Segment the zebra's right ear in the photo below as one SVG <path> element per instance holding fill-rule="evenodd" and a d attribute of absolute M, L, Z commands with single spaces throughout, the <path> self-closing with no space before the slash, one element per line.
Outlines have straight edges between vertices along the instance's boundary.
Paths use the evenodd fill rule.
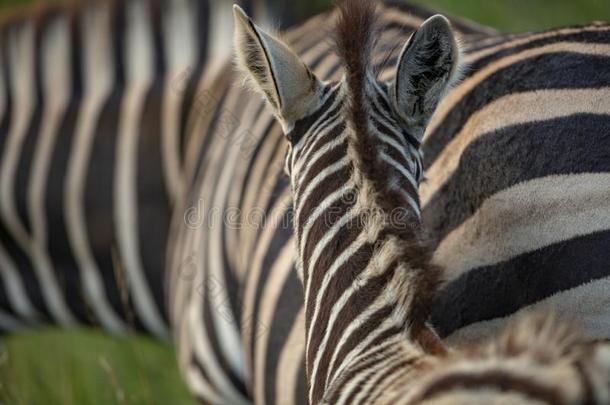
<path fill-rule="evenodd" d="M 234 5 L 235 36 L 234 36 L 237 64 L 245 73 L 255 90 L 263 94 L 286 130 L 299 119 L 304 117 L 312 110 L 318 106 L 321 83 L 302 61 L 286 44 L 257 27 L 239 6 Z"/>

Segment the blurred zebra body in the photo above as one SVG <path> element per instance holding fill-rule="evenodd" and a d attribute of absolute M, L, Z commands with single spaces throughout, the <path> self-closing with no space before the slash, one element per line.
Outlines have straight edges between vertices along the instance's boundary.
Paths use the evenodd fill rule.
<path fill-rule="evenodd" d="M 520 35 L 498 35 L 453 23 L 462 36 L 467 67 L 464 78 L 442 103 L 423 141 L 424 162 L 429 172 L 422 188 L 422 216 L 438 246 L 434 261 L 448 267 L 449 273 L 432 321 L 447 339 L 462 344 L 493 335 L 518 312 L 533 308 L 560 308 L 562 315 L 583 319 L 584 333 L 590 339 L 608 339 L 607 316 L 608 295 L 603 287 L 607 281 L 608 190 L 610 109 L 604 96 L 610 80 L 603 66 L 610 62 L 610 26 L 596 25 Z M 234 85 L 236 77 L 228 70 L 201 82 L 199 89 L 215 108 L 193 107 L 188 125 L 193 143 L 186 161 L 189 196 L 174 218 L 176 241 L 170 260 L 169 288 L 172 325 L 181 365 L 193 390 L 209 402 L 306 403 L 305 334 L 302 287 L 295 269 L 295 243 L 291 225 L 293 213 L 288 181 L 282 174 L 285 152 L 282 130 L 260 101 Z M 320 79 L 337 80 L 341 74 L 339 61 L 327 39 L 334 16 L 321 14 L 284 36 Z M 382 32 L 374 59 L 382 78 L 391 77 L 399 46 L 426 16 L 389 6 L 381 9 Z M 495 142 L 511 144 L 511 148 L 494 148 L 481 141 L 490 135 Z M 574 216 L 586 200 L 590 219 Z M 525 226 L 526 221 L 542 220 L 549 227 Z M 496 278 L 490 279 L 495 264 L 500 270 Z M 480 232 L 496 237 L 482 240 Z M 477 213 L 484 218 L 469 222 Z M 564 270 L 568 260 L 573 273 Z M 575 241 L 579 249 L 566 248 Z M 493 302 L 496 293 L 502 305 Z"/>
<path fill-rule="evenodd" d="M 172 207 L 182 193 L 184 118 L 193 101 L 197 78 L 206 69 L 225 64 L 230 54 L 231 13 L 226 2 L 178 0 L 169 2 L 136 0 L 84 3 L 71 6 L 44 5 L 7 15 L 1 25 L 0 62 L 0 306 L 0 329 L 13 330 L 44 322 L 55 322 L 62 325 L 95 324 L 115 333 L 135 329 L 165 337 L 169 336 L 164 286 L 165 254 Z"/>

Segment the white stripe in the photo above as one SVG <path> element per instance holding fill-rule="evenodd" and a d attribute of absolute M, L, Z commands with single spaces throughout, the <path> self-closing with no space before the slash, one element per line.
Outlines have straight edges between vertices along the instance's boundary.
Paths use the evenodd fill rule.
<path fill-rule="evenodd" d="M 230 56 L 233 48 L 231 40 L 233 36 L 232 28 L 233 26 L 233 14 L 231 9 L 225 1 L 212 1 L 207 3 L 209 7 L 208 11 L 210 16 L 209 20 L 208 41 L 210 42 L 209 47 L 209 59 L 226 58 Z"/>
<path fill-rule="evenodd" d="M 189 2 L 185 0 L 174 0 L 168 4 L 169 9 L 163 16 L 164 47 L 168 68 L 165 81 L 162 117 L 162 153 L 164 168 L 163 172 L 169 197 L 174 201 L 182 192 L 183 187 L 182 180 L 181 153 L 179 146 L 182 113 L 182 101 L 186 90 L 185 86 L 191 79 L 191 75 L 193 71 L 197 53 L 195 40 L 196 34 L 194 16 L 189 6 Z"/>
<path fill-rule="evenodd" d="M 35 94 L 34 89 L 35 77 L 34 72 L 35 60 L 34 37 L 34 27 L 32 22 L 28 22 L 11 32 L 10 53 L 11 72 L 17 72 L 11 84 L 11 92 L 15 95 L 14 114 L 7 138 L 0 169 L 0 209 L 3 220 L 9 232 L 24 251 L 30 256 L 44 300 L 54 319 L 59 323 L 65 326 L 73 326 L 76 321 L 66 305 L 62 292 L 49 265 L 48 259 L 36 244 L 32 242 L 23 224 L 20 222 L 14 199 L 15 181 L 20 154 L 28 129 L 33 111 Z"/>
<path fill-rule="evenodd" d="M 536 250 L 584 235 L 610 229 L 610 173 L 586 173 L 578 174 L 550 176 L 519 183 L 487 198 L 474 214 L 446 236 L 441 242 L 436 250 L 433 258 L 434 262 L 447 267 L 446 277 L 448 281 L 454 280 L 471 269 L 491 265 L 508 260 L 518 255 Z"/>
<path fill-rule="evenodd" d="M 126 35 L 126 58 L 128 86 L 121 107 L 121 114 L 116 151 L 116 173 L 114 185 L 115 222 L 119 251 L 137 312 L 145 326 L 156 335 L 164 338 L 168 336 L 168 330 L 162 319 L 145 276 L 140 256 L 137 199 L 137 175 L 139 124 L 141 120 L 145 98 L 153 79 L 153 54 L 150 21 L 145 1 L 135 0 L 128 4 L 128 27 Z"/>
<path fill-rule="evenodd" d="M 82 287 L 91 303 L 93 312 L 105 328 L 122 333 L 126 328 L 106 299 L 103 282 L 92 252 L 87 232 L 87 227 L 85 219 L 84 190 L 87 167 L 98 117 L 101 109 L 108 96 L 114 79 L 112 69 L 109 63 L 112 59 L 109 38 L 109 17 L 107 7 L 89 7 L 84 12 L 82 21 L 84 66 L 84 97 L 80 107 L 70 156 L 67 167 L 64 194 L 65 203 L 64 212 L 69 240 L 80 272 Z"/>

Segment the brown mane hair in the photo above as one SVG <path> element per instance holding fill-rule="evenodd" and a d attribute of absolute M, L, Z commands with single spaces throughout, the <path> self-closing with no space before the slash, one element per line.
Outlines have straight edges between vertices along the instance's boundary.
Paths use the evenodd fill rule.
<path fill-rule="evenodd" d="M 370 131 L 368 102 L 366 97 L 367 77 L 370 73 L 370 61 L 375 47 L 377 14 L 376 6 L 372 0 L 344 0 L 338 5 L 339 11 L 336 27 L 336 42 L 337 52 L 344 66 L 347 88 L 347 116 L 354 134 L 349 139 L 355 155 L 354 170 L 358 170 L 366 180 L 370 182 L 374 191 L 375 203 L 388 218 L 399 209 L 404 209 L 404 202 L 398 194 L 390 189 L 387 178 L 387 170 L 377 158 L 378 140 Z M 413 215 L 409 215 L 402 224 L 391 220 L 378 239 L 382 240 L 390 236 L 398 237 L 401 242 L 400 262 L 407 264 L 407 268 L 414 273 L 413 286 L 414 296 L 412 304 L 408 310 L 407 320 L 412 328 L 413 334 L 419 334 L 429 316 L 431 306 L 440 283 L 441 269 L 431 264 L 431 250 L 424 241 L 420 220 Z"/>

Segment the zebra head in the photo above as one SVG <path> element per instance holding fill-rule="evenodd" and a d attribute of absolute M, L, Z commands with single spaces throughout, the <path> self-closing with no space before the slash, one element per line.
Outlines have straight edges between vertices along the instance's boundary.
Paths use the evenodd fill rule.
<path fill-rule="evenodd" d="M 375 43 L 375 7 L 370 1 L 345 1 L 341 7 L 336 31 L 338 54 L 345 68 L 345 74 L 340 82 L 325 82 L 320 80 L 285 42 L 259 28 L 238 6 L 234 6 L 235 24 L 235 43 L 237 64 L 245 73 L 246 80 L 254 90 L 262 94 L 282 127 L 288 141 L 285 171 L 289 175 L 294 196 L 297 240 L 303 249 L 309 238 L 317 241 L 321 232 L 306 232 L 305 222 L 325 208 L 331 208 L 337 202 L 347 204 L 358 202 L 358 206 L 371 212 L 385 212 L 418 220 L 420 214 L 418 186 L 423 176 L 422 157 L 419 147 L 427 124 L 439 101 L 458 75 L 460 52 L 449 22 L 445 17 L 438 15 L 429 18 L 404 44 L 396 65 L 396 76 L 390 81 L 379 81 L 370 65 Z"/>

